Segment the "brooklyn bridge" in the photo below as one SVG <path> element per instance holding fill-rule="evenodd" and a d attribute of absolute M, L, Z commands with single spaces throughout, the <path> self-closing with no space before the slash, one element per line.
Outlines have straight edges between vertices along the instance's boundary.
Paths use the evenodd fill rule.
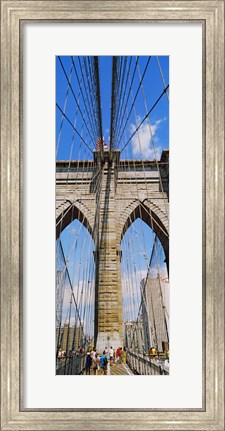
<path fill-rule="evenodd" d="M 169 374 L 169 61 L 168 57 L 146 56 L 79 57 L 57 56 L 56 61 L 56 335 L 56 374 L 98 374 L 102 375 L 139 374 L 144 375 Z"/>

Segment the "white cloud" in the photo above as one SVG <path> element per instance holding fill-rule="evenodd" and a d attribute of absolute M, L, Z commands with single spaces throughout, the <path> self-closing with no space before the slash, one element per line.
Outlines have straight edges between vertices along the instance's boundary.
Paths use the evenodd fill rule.
<path fill-rule="evenodd" d="M 88 305 L 93 314 L 94 306 L 94 278 L 89 285 L 81 279 L 78 285 L 73 285 L 73 291 L 77 304 L 79 311 L 80 316 L 82 316 L 84 312 L 85 307 Z M 68 322 L 69 314 L 69 310 L 71 298 L 71 288 L 68 282 L 65 283 L 65 289 L 63 297 L 62 312 L 62 319 L 63 323 Z M 72 299 L 71 320 L 75 312 L 77 318 L 76 308 L 73 300 Z"/>
<path fill-rule="evenodd" d="M 105 129 L 104 133 L 103 138 L 106 142 L 107 143 L 111 142 L 110 141 L 110 129 L 108 128 L 106 129 Z"/>
<path fill-rule="evenodd" d="M 133 156 L 139 156 L 143 159 L 160 159 L 162 148 L 158 144 L 156 147 L 155 143 L 158 141 L 156 133 L 161 123 L 164 119 L 160 119 L 151 124 L 151 132 L 150 130 L 149 123 L 144 122 L 140 128 L 135 134 L 131 140 Z M 136 129 L 136 125 L 131 124 L 130 130 L 132 135 Z M 152 136 L 154 139 L 154 144 L 155 150 L 153 148 L 151 140 Z M 140 117 L 137 122 L 141 121 Z"/>
<path fill-rule="evenodd" d="M 154 266 L 150 268 L 149 276 L 152 278 L 157 278 L 158 276 L 159 275 L 161 279 L 166 279 L 168 278 L 168 274 L 166 264 L 162 265 L 158 267 L 157 265 Z"/>
<path fill-rule="evenodd" d="M 144 280 L 147 274 L 147 269 L 139 269 L 141 270 L 136 270 L 136 272 L 134 271 L 128 274 L 127 272 L 122 272 L 121 278 L 122 282 L 122 286 L 124 287 L 131 283 L 131 280 L 133 280 L 133 286 L 138 287 L 138 291 L 140 288 L 140 283 L 143 278 Z"/>

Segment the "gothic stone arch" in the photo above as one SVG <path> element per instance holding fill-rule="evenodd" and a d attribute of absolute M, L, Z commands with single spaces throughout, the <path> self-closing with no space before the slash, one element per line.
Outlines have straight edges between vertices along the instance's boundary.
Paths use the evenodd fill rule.
<path fill-rule="evenodd" d="M 168 272 L 169 272 L 169 222 L 167 213 L 148 199 L 146 199 L 142 202 L 134 198 L 127 206 L 123 211 L 120 218 L 121 222 L 121 241 L 127 230 L 131 225 L 137 218 L 141 218 L 155 233 L 159 239 L 161 243 L 164 250 Z"/>
<path fill-rule="evenodd" d="M 169 259 L 169 251 L 167 235 L 169 231 L 168 221 L 169 189 L 169 170 L 168 165 L 169 151 L 163 151 L 161 159 L 158 163 L 151 161 L 144 161 L 120 160 L 120 150 L 113 150 L 113 159 L 109 161 L 109 151 L 104 152 L 104 163 L 99 167 L 95 152 L 93 161 L 57 161 L 56 184 L 56 216 L 58 224 L 65 228 L 72 218 L 82 216 L 82 221 L 94 236 L 95 213 L 99 212 L 99 229 L 98 236 L 100 240 L 96 247 L 96 296 L 95 337 L 97 344 L 97 348 L 100 352 L 108 343 L 114 346 L 122 345 L 122 299 L 120 265 L 120 246 L 121 238 L 130 222 L 136 218 L 141 205 L 144 220 L 153 228 L 160 239 L 165 251 L 168 261 Z M 100 198 L 97 197 L 98 171 L 101 171 L 101 189 Z M 151 226 L 150 218 L 154 221 Z M 152 217 L 148 217 L 150 212 Z"/>
<path fill-rule="evenodd" d="M 61 233 L 72 221 L 76 219 L 80 221 L 87 229 L 91 235 L 94 240 L 94 235 L 93 228 L 94 224 L 93 221 L 94 217 L 92 212 L 82 201 L 78 200 L 72 202 L 69 200 L 62 200 L 58 199 L 56 209 L 56 240 Z"/>

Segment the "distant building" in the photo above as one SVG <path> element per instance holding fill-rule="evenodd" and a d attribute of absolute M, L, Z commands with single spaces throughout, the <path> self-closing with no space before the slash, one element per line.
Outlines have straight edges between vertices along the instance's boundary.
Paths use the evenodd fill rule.
<path fill-rule="evenodd" d="M 56 273 L 56 324 L 59 325 L 60 323 L 62 312 L 63 297 L 64 289 L 63 290 L 65 279 L 65 271 L 61 270 L 58 270 Z"/>
<path fill-rule="evenodd" d="M 149 277 L 146 282 L 143 279 L 141 282 L 142 298 L 143 296 L 142 305 L 143 331 L 144 333 L 144 342 L 146 350 L 148 350 L 152 347 L 156 347 L 159 352 L 163 352 L 167 348 L 169 341 L 169 283 L 164 280 L 162 280 L 158 277 L 154 278 Z"/>
<path fill-rule="evenodd" d="M 68 352 L 73 349 L 78 350 L 78 347 L 82 345 L 83 330 L 83 326 L 79 326 L 75 328 L 73 327 L 69 327 L 69 323 L 65 323 L 63 327 L 60 328 L 60 334 L 59 331 L 59 327 L 56 328 L 56 347 L 58 344 L 58 348 L 61 347 L 61 349 L 67 351 Z M 67 347 L 67 341 L 68 343 L 68 350 Z"/>
<path fill-rule="evenodd" d="M 83 326 L 81 325 L 76 328 L 76 333 L 75 338 L 74 349 L 77 350 L 78 350 L 78 347 L 82 345 L 83 335 Z"/>
<path fill-rule="evenodd" d="M 143 321 L 142 316 L 139 316 L 137 320 L 131 321 L 129 321 L 125 323 L 125 343 L 127 348 L 141 352 L 143 351 L 144 338 L 143 327 Z"/>

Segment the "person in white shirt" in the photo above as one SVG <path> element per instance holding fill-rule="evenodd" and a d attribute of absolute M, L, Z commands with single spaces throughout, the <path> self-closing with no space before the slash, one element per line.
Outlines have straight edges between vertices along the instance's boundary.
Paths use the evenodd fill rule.
<path fill-rule="evenodd" d="M 93 349 L 91 353 L 92 360 L 92 364 L 93 374 L 96 375 L 97 373 L 98 364 L 97 363 L 97 356 L 96 349 Z"/>
<path fill-rule="evenodd" d="M 97 356 L 96 349 L 94 349 L 91 351 L 91 355 L 92 359 L 95 359 Z"/>
<path fill-rule="evenodd" d="M 112 346 L 111 346 L 109 350 L 109 354 L 110 364 L 111 366 L 113 362 L 113 356 L 114 352 Z"/>

